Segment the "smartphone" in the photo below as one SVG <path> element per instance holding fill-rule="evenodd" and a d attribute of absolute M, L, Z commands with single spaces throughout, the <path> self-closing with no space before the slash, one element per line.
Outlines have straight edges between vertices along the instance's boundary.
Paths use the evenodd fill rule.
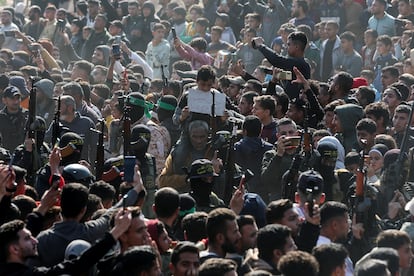
<path fill-rule="evenodd" d="M 64 31 L 65 27 L 65 25 L 66 25 L 64 20 L 60 19 L 58 19 L 56 26 L 57 30 L 61 32 Z"/>
<path fill-rule="evenodd" d="M 171 31 L 174 39 L 178 38 L 177 37 L 177 36 L 176 32 L 175 27 L 171 27 Z"/>
<path fill-rule="evenodd" d="M 314 200 L 313 199 L 313 192 L 310 188 L 309 191 L 307 188 L 306 197 L 306 201 L 308 204 L 308 213 L 311 218 L 313 215 Z"/>
<path fill-rule="evenodd" d="M 15 31 L 4 31 L 4 35 L 7 37 L 15 37 Z"/>
<path fill-rule="evenodd" d="M 115 35 L 114 44 L 120 44 L 121 42 L 121 36 L 117 35 L 116 37 Z"/>
<path fill-rule="evenodd" d="M 124 181 L 129 182 L 133 182 L 134 176 L 135 171 L 134 170 L 136 164 L 136 160 L 135 156 L 125 156 L 124 159 Z"/>
<path fill-rule="evenodd" d="M 120 45 L 118 44 L 113 44 L 112 47 L 112 54 L 116 59 L 120 59 L 121 58 L 121 54 Z"/>
<path fill-rule="evenodd" d="M 232 64 L 237 64 L 238 58 L 237 59 L 237 54 L 236 53 L 232 53 L 231 56 L 231 60 Z"/>

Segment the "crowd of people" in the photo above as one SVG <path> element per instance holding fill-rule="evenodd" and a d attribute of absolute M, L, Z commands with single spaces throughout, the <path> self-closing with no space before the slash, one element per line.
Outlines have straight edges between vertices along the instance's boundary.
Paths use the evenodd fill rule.
<path fill-rule="evenodd" d="M 414 239 L 414 128 L 414 3 L 408 0 L 267 0 L 162 0 L 156 1 L 124 0 L 32 0 L 28 3 L 16 0 L 12 7 L 2 7 L 0 14 L 0 221 L 0 275 L 282 275 L 286 276 L 379 275 L 414 275 L 412 243 Z"/>

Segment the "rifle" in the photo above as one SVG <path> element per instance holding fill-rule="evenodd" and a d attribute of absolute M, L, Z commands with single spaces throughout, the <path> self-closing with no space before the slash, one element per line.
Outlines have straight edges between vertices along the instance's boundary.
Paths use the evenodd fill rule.
<path fill-rule="evenodd" d="M 224 168 L 225 176 L 225 180 L 224 195 L 223 199 L 226 204 L 229 203 L 232 195 L 233 189 L 234 178 L 236 170 L 235 169 L 234 146 L 237 136 L 237 127 L 234 121 L 233 121 L 229 119 L 232 129 L 232 133 L 228 132 L 229 136 L 227 140 L 227 144 L 226 153 L 223 166 Z"/>
<path fill-rule="evenodd" d="M 123 124 L 123 151 L 124 157 L 129 155 L 130 144 L 131 128 L 131 119 L 129 114 L 130 110 L 130 107 L 128 106 L 129 100 L 129 96 L 126 96 L 126 101 L 124 101 L 124 105 L 123 107 L 124 113 L 122 118 Z"/>
<path fill-rule="evenodd" d="M 210 123 L 210 127 L 212 136 L 216 133 L 217 129 L 216 121 L 215 106 L 215 94 L 214 89 L 212 92 L 211 90 L 212 98 L 211 112 Z"/>
<path fill-rule="evenodd" d="M 294 201 L 295 195 L 297 188 L 297 182 L 299 175 L 299 170 L 302 164 L 305 169 L 306 170 L 310 168 L 310 160 L 312 151 L 311 146 L 311 135 L 308 129 L 308 118 L 307 105 L 305 108 L 304 130 L 301 136 L 300 141 L 288 171 L 283 175 L 282 180 L 282 187 L 281 192 L 282 198 L 286 198 Z"/>
<path fill-rule="evenodd" d="M 165 75 L 164 68 L 165 65 L 161 64 L 161 71 L 163 83 L 164 87 L 168 87 L 168 79 Z"/>
<path fill-rule="evenodd" d="M 60 95 L 57 99 L 57 107 L 54 117 L 52 125 L 52 140 L 51 138 L 52 144 L 52 146 L 53 148 L 58 141 L 60 136 L 60 115 L 61 103 L 61 99 Z"/>
<path fill-rule="evenodd" d="M 403 195 L 407 201 L 411 199 L 412 195 L 410 195 L 409 190 L 412 188 L 408 189 L 406 187 L 406 180 L 407 174 L 404 170 L 404 164 L 407 159 L 408 144 L 410 137 L 409 133 L 412 120 L 414 105 L 414 101 L 411 106 L 411 110 L 409 115 L 407 124 L 400 148 L 400 152 L 396 161 L 390 165 L 388 169 L 383 173 L 385 174 L 384 181 L 387 183 L 385 192 L 388 202 L 392 199 L 395 190 L 400 190 Z"/>
<path fill-rule="evenodd" d="M 104 119 L 99 120 L 99 121 L 101 125 L 101 131 L 99 131 L 99 132 L 96 156 L 95 165 L 96 178 L 97 180 L 101 180 L 104 170 L 104 144 L 104 134 L 105 124 Z"/>
<path fill-rule="evenodd" d="M 26 127 L 27 137 L 31 139 L 36 139 L 32 147 L 31 158 L 31 163 L 27 171 L 27 178 L 29 184 L 34 184 L 34 179 L 36 171 L 39 167 L 37 156 L 36 126 L 36 97 L 37 89 L 35 86 L 35 78 L 30 78 L 32 83 L 32 87 L 30 91 L 29 102 L 29 114 Z"/>

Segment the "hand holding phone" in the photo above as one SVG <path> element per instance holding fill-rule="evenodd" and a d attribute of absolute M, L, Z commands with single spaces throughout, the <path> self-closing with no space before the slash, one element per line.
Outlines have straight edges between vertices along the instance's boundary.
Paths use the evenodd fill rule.
<path fill-rule="evenodd" d="M 134 170 L 136 163 L 136 161 L 135 156 L 125 156 L 124 159 L 124 181 L 130 183 L 134 182 L 134 176 L 135 172 Z"/>

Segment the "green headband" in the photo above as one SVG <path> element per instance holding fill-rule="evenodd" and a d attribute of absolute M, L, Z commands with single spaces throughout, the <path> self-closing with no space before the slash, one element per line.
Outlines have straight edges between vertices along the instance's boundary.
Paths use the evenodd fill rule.
<path fill-rule="evenodd" d="M 149 111 L 153 109 L 154 105 L 153 103 L 149 102 L 146 101 L 138 98 L 133 98 L 135 97 L 128 96 L 128 98 L 127 102 L 134 105 L 139 106 L 144 108 L 144 112 L 146 116 L 146 117 L 150 119 L 152 117 Z"/>
<path fill-rule="evenodd" d="M 163 102 L 160 100 L 158 100 L 157 105 L 159 108 L 169 111 L 173 111 L 177 108 L 176 107 L 170 104 Z"/>
<path fill-rule="evenodd" d="M 188 210 L 180 210 L 179 212 L 179 216 L 182 217 L 183 217 L 188 214 L 194 213 L 196 210 L 196 208 L 194 207 Z"/>

